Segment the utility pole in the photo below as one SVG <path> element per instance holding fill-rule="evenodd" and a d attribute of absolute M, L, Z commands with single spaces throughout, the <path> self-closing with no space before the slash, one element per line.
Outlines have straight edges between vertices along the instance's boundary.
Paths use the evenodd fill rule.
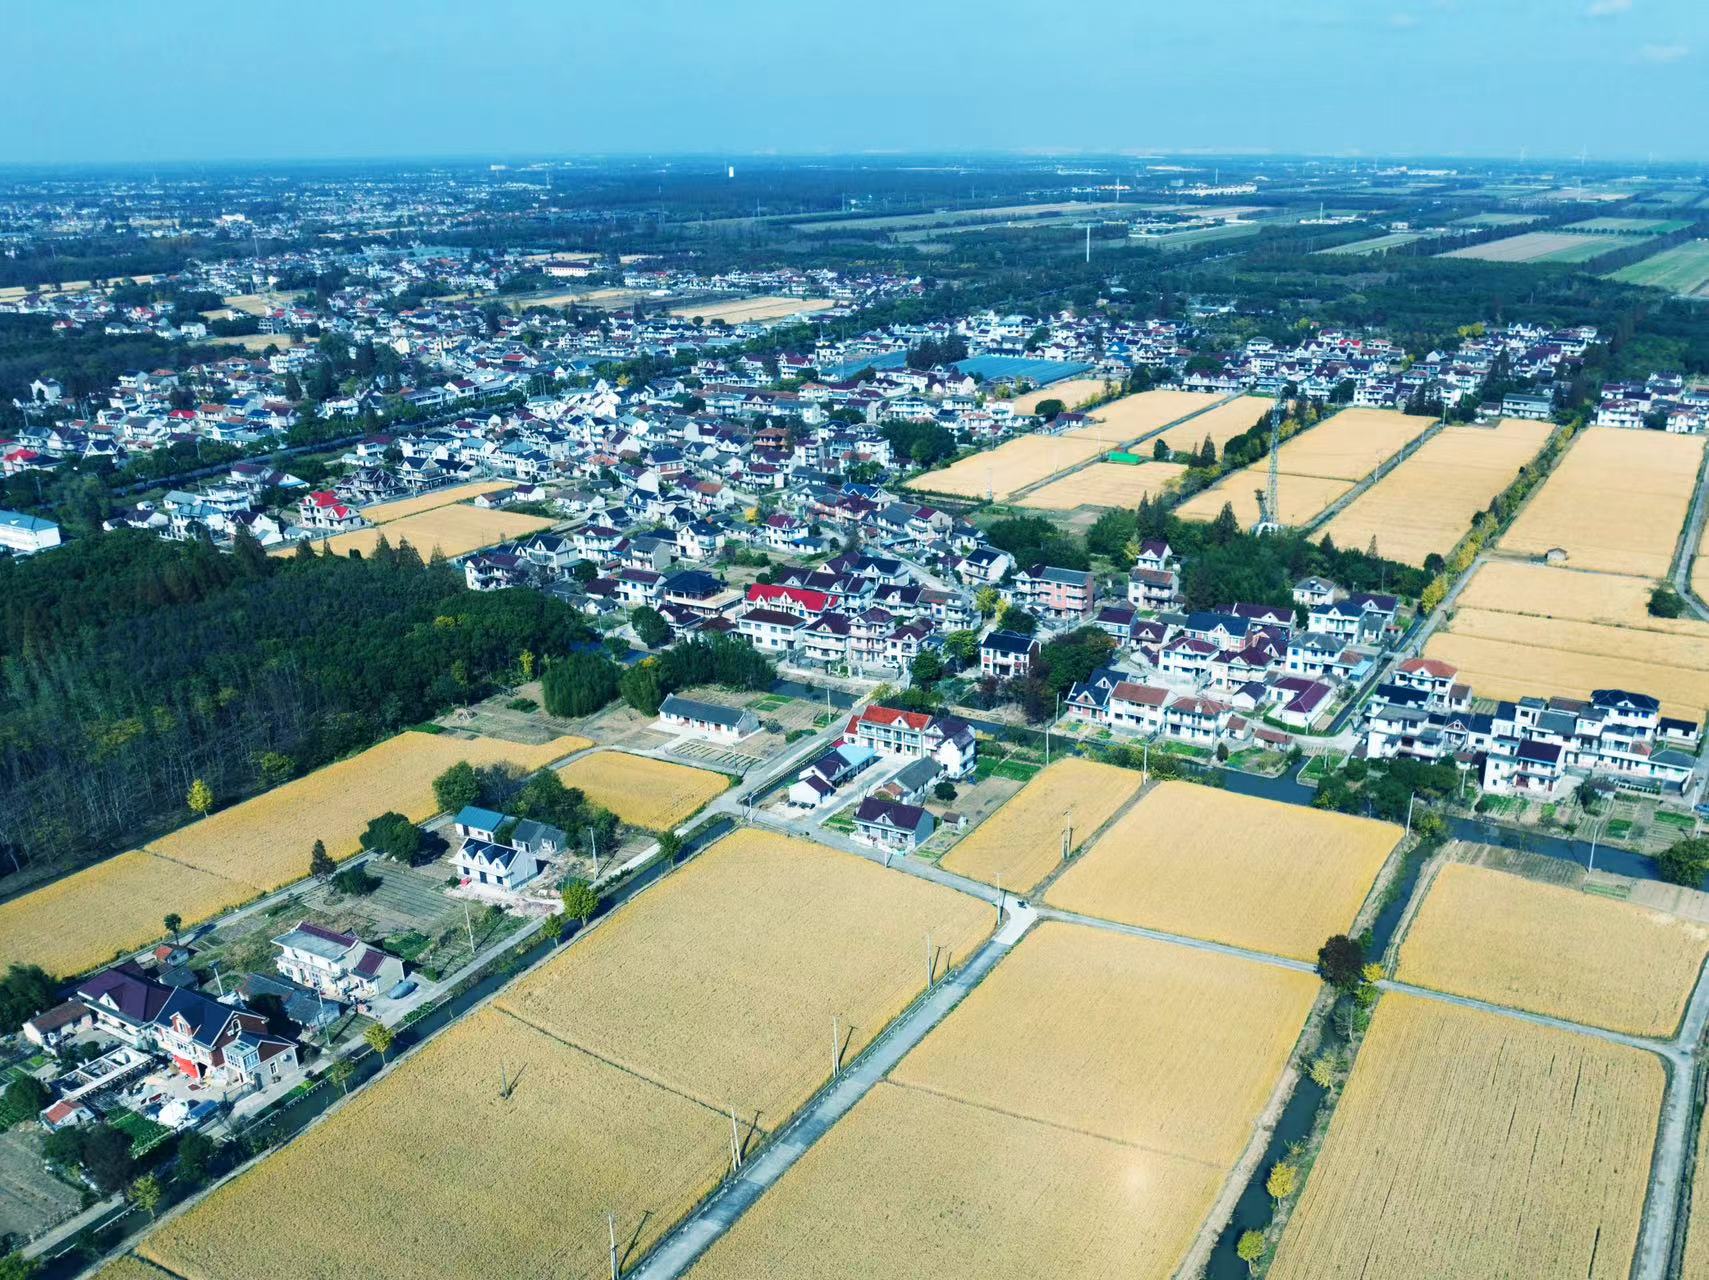
<path fill-rule="evenodd" d="M 739 1172 L 743 1162 L 739 1137 L 739 1132 L 735 1108 L 732 1104 L 729 1111 L 731 1123 L 731 1147 L 733 1171 Z"/>
<path fill-rule="evenodd" d="M 1415 792 L 1409 794 L 1409 799 L 1406 817 L 1405 830 L 1405 835 L 1409 836 L 1412 822 L 1413 807 L 1416 796 Z"/>
<path fill-rule="evenodd" d="M 464 908 L 466 931 L 471 951 L 471 959 L 473 958 L 475 947 L 472 930 L 472 924 L 467 901 L 463 904 Z"/>
<path fill-rule="evenodd" d="M 929 991 L 933 983 L 935 966 L 931 935 L 929 931 L 925 935 L 926 988 Z"/>
<path fill-rule="evenodd" d="M 607 1215 L 608 1223 L 610 1274 L 611 1280 L 619 1280 L 619 1274 L 618 1253 L 615 1235 L 614 1214 L 608 1211 Z"/>
<path fill-rule="evenodd" d="M 597 846 L 594 831 L 590 827 L 588 830 L 588 838 L 593 867 L 592 873 L 595 880 L 598 879 L 599 872 L 597 854 Z"/>
<path fill-rule="evenodd" d="M 832 1022 L 833 1035 L 832 1040 L 832 1080 L 838 1079 L 840 1075 L 840 1053 L 841 1041 L 839 1020 L 837 1015 L 833 1013 Z"/>

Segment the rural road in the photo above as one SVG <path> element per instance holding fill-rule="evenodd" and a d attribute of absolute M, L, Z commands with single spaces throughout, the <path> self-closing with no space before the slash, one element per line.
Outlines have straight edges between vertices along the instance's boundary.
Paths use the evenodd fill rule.
<path fill-rule="evenodd" d="M 1687 606 L 1699 619 L 1709 621 L 1709 608 L 1695 594 L 1691 581 L 1691 570 L 1701 538 L 1709 503 L 1709 450 L 1706 450 L 1700 466 L 1691 507 L 1676 548 L 1671 576 L 1676 591 Z"/>

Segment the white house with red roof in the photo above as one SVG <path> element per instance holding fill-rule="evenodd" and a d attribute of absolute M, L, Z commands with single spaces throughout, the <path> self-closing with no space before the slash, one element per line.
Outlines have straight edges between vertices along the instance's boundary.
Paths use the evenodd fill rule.
<path fill-rule="evenodd" d="M 364 527 L 367 522 L 355 509 L 347 505 L 332 491 L 314 491 L 304 498 L 299 505 L 299 524 L 304 528 L 329 532 L 342 532 Z"/>
<path fill-rule="evenodd" d="M 976 762 L 977 744 L 971 728 L 959 719 L 872 705 L 849 719 L 841 742 L 868 747 L 880 756 L 892 758 L 931 758 L 941 765 L 949 777 L 958 778 L 971 774 Z"/>

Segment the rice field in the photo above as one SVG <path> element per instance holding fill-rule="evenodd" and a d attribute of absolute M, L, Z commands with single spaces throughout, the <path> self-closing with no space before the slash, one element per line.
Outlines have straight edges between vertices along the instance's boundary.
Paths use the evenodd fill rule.
<path fill-rule="evenodd" d="M 1156 434 L 1172 449 L 1197 451 L 1208 437 L 1220 455 L 1229 440 L 1244 433 L 1267 418 L 1275 403 L 1272 397 L 1247 395 L 1232 399 Z"/>
<path fill-rule="evenodd" d="M 617 751 L 605 751 L 583 756 L 558 770 L 558 775 L 566 786 L 580 789 L 590 801 L 613 812 L 625 823 L 655 831 L 672 831 L 727 788 L 731 780 L 725 774 Z"/>
<path fill-rule="evenodd" d="M 409 1280 L 427 1274 L 450 1277 L 603 1274 L 607 1264 L 606 1211 L 614 1212 L 623 1251 L 648 1247 L 717 1182 L 729 1159 L 729 1117 L 536 1030 L 491 1006 L 450 1027 L 380 1080 L 353 1095 L 325 1120 L 144 1239 L 137 1252 L 187 1280 Z"/>
<path fill-rule="evenodd" d="M 1184 417 L 1207 409 L 1220 399 L 1216 394 L 1159 389 L 1135 393 L 1118 399 L 1091 411 L 1093 423 L 1069 429 L 1066 438 L 1099 440 L 1111 447 L 1120 447 Z"/>
<path fill-rule="evenodd" d="M 1163 493 L 1184 474 L 1187 468 L 1183 465 L 1148 460 L 1137 464 L 1100 462 L 1048 483 L 1024 497 L 1019 504 L 1024 507 L 1055 510 L 1067 510 L 1079 506 L 1132 508 L 1136 506 L 1142 497 L 1156 497 Z"/>
<path fill-rule="evenodd" d="M 731 324 L 753 323 L 778 320 L 828 309 L 836 305 L 832 298 L 802 298 L 779 296 L 759 296 L 742 299 L 706 302 L 691 302 L 672 307 L 669 312 L 674 316 L 690 318 L 699 317 L 709 323 L 722 319 Z"/>
<path fill-rule="evenodd" d="M 1068 830 L 1072 853 L 1138 792 L 1143 778 L 1136 772 L 1075 757 L 1063 757 L 1046 768 L 947 853 L 939 862 L 945 869 L 1019 893 L 1029 892 L 1062 862 L 1063 831 Z"/>
<path fill-rule="evenodd" d="M 1515 479 L 1521 467 L 1532 461 L 1550 436 L 1551 423 L 1506 418 L 1495 428 L 1460 426 L 1445 428 L 1338 513 L 1322 532 L 1339 546 L 1365 549 L 1375 538 L 1380 554 L 1389 559 L 1420 566 L 1431 553 L 1446 555 L 1470 528 L 1474 517 Z"/>
<path fill-rule="evenodd" d="M 1076 201 L 943 210 L 928 213 L 881 215 L 796 222 L 794 228 L 801 231 L 822 231 L 844 229 L 873 230 L 890 230 L 953 225 L 958 222 L 1040 217 L 1046 215 L 1081 214 L 1124 207 L 1112 202 L 1080 202 Z"/>
<path fill-rule="evenodd" d="M 1387 410 L 1352 408 L 1343 410 L 1283 442 L 1278 458 L 1280 519 L 1284 525 L 1303 525 L 1355 486 L 1353 485 L 1433 425 L 1435 419 Z M 1231 504 L 1244 527 L 1256 522 L 1259 513 L 1256 493 L 1267 486 L 1269 461 L 1267 457 L 1228 475 L 1180 506 L 1176 512 L 1184 518 L 1208 521 L 1216 519 L 1225 504 Z"/>
<path fill-rule="evenodd" d="M 977 453 L 939 470 L 927 472 L 906 482 L 904 488 L 976 499 L 991 497 L 1000 500 L 1019 490 L 1106 452 L 1109 446 L 1098 439 L 1031 434 L 1009 440 L 991 450 Z"/>
<path fill-rule="evenodd" d="M 95 1273 L 90 1280 L 174 1280 L 170 1274 L 139 1258 L 129 1255 L 122 1255 Z"/>
<path fill-rule="evenodd" d="M 1161 783 L 1111 827 L 1045 894 L 1049 905 L 1081 914 L 1310 961 L 1328 936 L 1349 929 L 1384 862 L 1402 835 L 1392 824 L 1269 801 L 1172 780 Z"/>
<path fill-rule="evenodd" d="M 1490 610 L 1676 634 L 1709 635 L 1709 628 L 1694 619 L 1662 619 L 1649 614 L 1647 605 L 1654 581 L 1644 578 L 1575 570 L 1570 568 L 1520 560 L 1486 559 L 1463 589 L 1457 602 L 1461 608 Z"/>
<path fill-rule="evenodd" d="M 1660 235 L 1683 229 L 1691 225 L 1689 221 L 1674 219 L 1610 216 L 1600 216 L 1567 225 L 1566 230 L 1586 233 Z"/>
<path fill-rule="evenodd" d="M 490 480 L 446 487 L 408 498 L 379 503 L 363 509 L 361 513 L 371 524 L 379 525 L 465 501 L 487 494 L 516 487 L 515 482 L 508 480 Z"/>
<path fill-rule="evenodd" d="M 1067 410 L 1074 410 L 1091 399 L 1104 394 L 1110 385 L 1105 380 L 1096 378 L 1074 378 L 1058 382 L 1018 396 L 1011 402 L 1016 414 L 1033 414 L 1041 403 L 1047 400 L 1059 400 Z"/>
<path fill-rule="evenodd" d="M 1639 242 L 1642 237 L 1601 234 L 1574 234 L 1569 232 L 1535 231 L 1454 250 L 1437 256 L 1506 263 L 1536 263 L 1565 264 L 1578 263 Z"/>
<path fill-rule="evenodd" d="M 1681 1276 L 1698 1276 L 1709 1275 L 1709 1109 L 1705 1109 L 1697 1146 L 1695 1171 Z"/>
<path fill-rule="evenodd" d="M 937 972 L 967 959 L 994 926 L 992 907 L 958 892 L 889 872 L 877 864 L 806 841 L 748 828 L 737 831 L 646 892 L 548 965 L 500 995 L 497 1006 L 522 1021 L 686 1097 L 771 1129 L 798 1108 L 828 1076 L 833 1016 L 848 1039 L 845 1056 L 853 1057 L 924 988 L 927 933 L 937 954 Z"/>
<path fill-rule="evenodd" d="M 1634 904 L 1451 861 L 1441 867 L 1405 939 L 1396 976 L 1409 983 L 1635 1035 L 1665 1038 L 1674 1034 L 1709 949 L 1709 927 Z"/>
<path fill-rule="evenodd" d="M 1481 698 L 1515 700 L 1529 696 L 1585 699 L 1593 689 L 1615 688 L 1644 693 L 1659 699 L 1663 715 L 1702 720 L 1709 704 L 1703 673 L 1659 665 L 1642 659 L 1605 654 L 1586 654 L 1563 648 L 1540 648 L 1519 640 L 1492 639 L 1450 631 L 1435 633 L 1426 644 L 1425 656 L 1449 662 L 1459 668 L 1459 678 Z M 1630 634 L 1619 632 L 1602 637 L 1611 647 Z M 1546 639 L 1551 638 L 1546 630 L 1539 632 Z"/>
<path fill-rule="evenodd" d="M 0 906 L 0 961 L 38 964 L 56 974 L 72 975 L 163 937 L 162 916 L 175 911 L 189 926 L 306 876 L 312 843 L 321 838 L 334 858 L 343 859 L 358 852 L 360 834 L 369 820 L 391 809 L 420 822 L 436 813 L 431 780 L 460 759 L 478 765 L 507 762 L 531 769 L 590 744 L 584 739 L 565 736 L 541 746 L 405 732 L 351 757 L 194 822 L 138 850 L 102 862 Z"/>
<path fill-rule="evenodd" d="M 1490 1277 L 1576 1277 L 1585 1280 L 1625 1280 L 1632 1268 L 1665 1077 L 1660 1061 L 1642 1051 L 1481 1011 L 1393 993 L 1384 996 L 1270 1271 L 1271 1280 L 1317 1280 L 1331 1276 L 1357 1276 L 1364 1280 L 1486 1280 Z"/>
<path fill-rule="evenodd" d="M 1592 426 L 1579 434 L 1547 480 L 1533 496 L 1500 541 L 1501 550 L 1539 556 L 1556 547 L 1566 550 L 1568 566 L 1654 578 L 1666 576 L 1688 509 L 1704 447 L 1705 438 Z"/>
<path fill-rule="evenodd" d="M 1613 272 L 1611 278 L 1627 283 L 1661 288 L 1680 296 L 1706 296 L 1709 292 L 1709 239 L 1695 239 L 1672 247 Z"/>
<path fill-rule="evenodd" d="M 551 519 L 502 510 L 485 510 L 465 505 L 449 505 L 395 519 L 382 526 L 355 530 L 312 544 L 319 553 L 347 556 L 354 550 L 369 555 L 383 535 L 393 547 L 407 540 L 425 560 L 436 551 L 452 558 L 552 526 Z M 273 554 L 294 554 L 295 545 L 277 549 Z"/>
<path fill-rule="evenodd" d="M 1380 253 L 1416 242 L 1424 236 L 1422 232 L 1393 232 L 1316 251 L 1321 254 L 1361 256 Z"/>
<path fill-rule="evenodd" d="M 1079 926 L 1039 924 L 963 1003 L 729 1232 L 691 1273 L 695 1280 L 843 1277 L 853 1273 L 980 1280 L 993 1275 L 1130 1277 L 1164 1280 L 1174 1273 L 1277 1083 L 1317 991 L 1312 977 Z"/>

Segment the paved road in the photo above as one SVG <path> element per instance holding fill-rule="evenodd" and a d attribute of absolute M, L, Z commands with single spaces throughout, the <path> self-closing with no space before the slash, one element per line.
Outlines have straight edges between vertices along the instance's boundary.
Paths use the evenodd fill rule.
<path fill-rule="evenodd" d="M 1709 621 L 1709 607 L 1695 595 L 1691 582 L 1691 569 L 1699 546 L 1706 515 L 1709 511 L 1709 451 L 1706 451 L 1700 467 L 1692 505 L 1675 551 L 1672 574 L 1675 589 L 1687 606 L 1699 619 Z"/>
<path fill-rule="evenodd" d="M 762 1153 L 745 1163 L 739 1175 L 729 1181 L 680 1226 L 667 1236 L 632 1274 L 640 1280 L 669 1280 L 682 1274 L 818 1141 L 933 1030 L 994 967 L 1032 923 L 1031 913 L 1017 913 L 957 972 L 939 983 L 873 1043 L 798 1115 Z"/>

